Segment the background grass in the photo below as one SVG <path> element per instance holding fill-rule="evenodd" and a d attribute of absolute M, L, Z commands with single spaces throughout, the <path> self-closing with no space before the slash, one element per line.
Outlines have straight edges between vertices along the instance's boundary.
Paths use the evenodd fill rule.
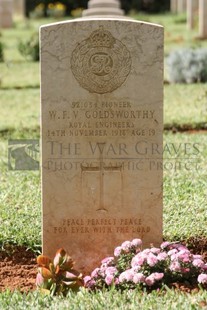
<path fill-rule="evenodd" d="M 197 129 L 202 128 L 207 128 L 207 84 L 172 84 L 170 85 L 165 85 L 164 90 L 164 122 L 165 128 L 174 128 L 172 127 L 182 128 L 189 127 Z"/>
<path fill-rule="evenodd" d="M 0 132 L 5 131 L 13 131 L 18 130 L 25 131 L 29 129 L 32 130 L 32 129 L 37 131 L 37 135 L 39 136 L 40 111 L 40 99 L 39 88 L 33 89 L 23 88 L 22 90 L 10 89 L 2 90 L 0 89 L 1 106 L 2 106 L 0 118 Z"/>
<path fill-rule="evenodd" d="M 15 28 L 2 31 L 1 39 L 5 45 L 5 62 L 0 64 L 0 134 L 1 138 L 0 147 L 0 244 L 2 248 L 8 243 L 15 245 L 24 245 L 36 252 L 40 251 L 41 241 L 41 198 L 40 175 L 39 171 L 8 171 L 7 167 L 8 157 L 8 139 L 23 139 L 39 138 L 39 63 L 34 63 L 23 58 L 18 51 L 17 47 L 19 40 L 28 40 L 41 24 L 52 22 L 52 20 L 38 20 L 24 21 L 18 20 L 15 24 Z M 196 134 L 182 133 L 174 134 L 170 131 L 165 131 L 164 138 L 164 145 L 168 145 L 164 154 L 164 238 L 170 240 L 188 240 L 192 237 L 202 237 L 207 238 L 207 210 L 206 206 L 207 196 L 207 147 L 206 134 L 201 132 Z M 12 293 L 8 291 L 0 294 L 0 309 L 124 309 L 199 309 L 206 305 L 207 295 L 206 291 L 200 291 L 194 294 L 186 294 L 172 290 L 157 291 L 150 294 L 133 291 L 118 292 L 112 291 L 101 291 L 91 294 L 83 290 L 77 294 L 70 293 L 67 299 L 40 295 L 36 292 L 23 295 L 18 292 Z M 177 85 L 166 85 L 164 89 L 164 118 L 165 128 L 173 128 L 174 133 L 178 129 L 188 126 L 195 128 L 206 128 L 207 116 L 207 84 Z M 185 23 L 186 17 L 182 15 L 177 16 L 169 15 L 137 15 L 138 19 L 161 24 L 165 26 L 165 57 L 174 49 L 185 47 L 207 47 L 207 41 L 200 41 L 196 40 L 197 30 L 189 33 Z M 190 155 L 185 153 L 183 148 L 187 143 L 191 148 Z M 198 152 L 192 152 L 194 143 L 198 147 Z M 178 150 L 180 144 L 182 148 L 176 152 L 173 147 Z"/>
<path fill-rule="evenodd" d="M 153 292 L 149 294 L 145 292 L 143 293 L 135 290 L 131 291 L 118 292 L 112 289 L 111 291 L 99 291 L 95 294 L 90 294 L 86 291 L 82 290 L 78 294 L 70 293 L 67 298 L 45 296 L 41 296 L 37 293 L 31 293 L 23 295 L 17 292 L 13 293 L 7 292 L 0 294 L 0 302 L 2 309 L 11 310 L 34 309 L 43 310 L 41 309 L 60 310 L 103 310 L 101 309 L 110 310 L 134 310 L 140 309 L 145 310 L 149 309 L 158 310 L 163 310 L 167 309 L 174 310 L 193 310 L 205 308 L 207 296 L 207 291 L 200 291 L 199 293 L 187 294 L 172 290 Z"/>

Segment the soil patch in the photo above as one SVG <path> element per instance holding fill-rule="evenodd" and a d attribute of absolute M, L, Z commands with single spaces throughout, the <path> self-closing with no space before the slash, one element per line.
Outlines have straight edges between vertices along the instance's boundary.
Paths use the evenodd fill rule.
<path fill-rule="evenodd" d="M 9 289 L 13 292 L 16 288 L 22 292 L 36 289 L 35 282 L 37 271 L 36 257 L 35 253 L 31 251 L 27 251 L 24 247 L 13 247 L 8 250 L 0 252 L 0 291 L 5 291 L 3 290 Z"/>
<path fill-rule="evenodd" d="M 16 290 L 20 290 L 22 292 L 27 292 L 36 289 L 35 281 L 37 273 L 37 268 L 36 259 L 37 255 L 33 252 L 23 247 L 18 246 L 14 247 L 10 246 L 4 251 L 0 251 L 0 292 L 8 289 L 12 291 Z M 192 237 L 186 241 L 184 240 L 181 242 L 184 244 L 195 254 L 201 254 L 207 263 L 207 239 L 200 237 Z M 187 292 L 197 291 L 198 289 L 197 285 L 193 287 L 187 284 L 175 283 L 171 287 Z"/>

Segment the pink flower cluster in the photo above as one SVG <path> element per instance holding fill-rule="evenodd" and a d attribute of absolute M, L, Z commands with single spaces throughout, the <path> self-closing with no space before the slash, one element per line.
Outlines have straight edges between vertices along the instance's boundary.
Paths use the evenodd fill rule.
<path fill-rule="evenodd" d="M 126 241 L 121 244 L 121 246 L 116 247 L 114 251 L 114 255 L 115 257 L 119 257 L 120 255 L 126 253 L 124 254 L 131 252 L 135 252 L 140 251 L 140 249 L 142 245 L 142 240 L 140 239 L 134 239 L 130 242 L 131 241 Z"/>
<path fill-rule="evenodd" d="M 132 268 L 125 271 L 120 274 L 118 279 L 119 281 L 119 283 L 130 282 L 131 282 L 135 284 L 146 284 L 147 286 L 151 286 L 155 284 L 156 281 L 160 281 L 164 276 L 164 274 L 162 273 L 156 272 L 152 273 L 148 276 L 145 276 L 144 273 L 140 272 L 138 272 L 134 269 Z"/>
<path fill-rule="evenodd" d="M 85 286 L 89 288 L 100 288 L 104 286 L 109 286 L 114 285 L 120 288 L 134 288 L 138 285 L 141 287 L 157 287 L 163 283 L 167 284 L 167 285 L 176 281 L 184 281 L 186 280 L 203 284 L 207 284 L 207 266 L 202 259 L 202 255 L 193 255 L 184 245 L 177 243 L 163 242 L 159 248 L 153 247 L 147 249 L 141 250 L 142 242 L 139 238 L 133 240 L 124 242 L 114 250 L 114 257 L 109 257 L 103 260 L 100 268 L 96 268 L 91 274 L 90 276 L 85 277 Z"/>
<path fill-rule="evenodd" d="M 94 269 L 90 276 L 86 276 L 84 279 L 85 286 L 89 288 L 92 288 L 98 286 L 102 287 L 104 283 L 108 285 L 108 286 L 115 282 L 116 283 L 114 284 L 118 284 L 117 280 L 115 281 L 115 275 L 116 275 L 118 271 L 117 271 L 116 267 L 112 266 L 114 265 L 114 258 L 112 257 L 108 257 L 102 260 L 100 268 L 98 268 Z"/>

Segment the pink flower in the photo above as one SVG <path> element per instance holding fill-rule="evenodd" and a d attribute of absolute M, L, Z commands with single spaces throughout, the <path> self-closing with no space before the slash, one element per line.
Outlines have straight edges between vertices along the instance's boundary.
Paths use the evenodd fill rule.
<path fill-rule="evenodd" d="M 99 276 L 100 268 L 96 268 L 92 271 L 91 276 L 93 278 L 95 278 Z"/>
<path fill-rule="evenodd" d="M 132 268 L 135 274 L 136 273 L 139 271 L 140 271 L 141 267 L 141 266 L 138 265 L 133 267 Z"/>
<path fill-rule="evenodd" d="M 179 243 L 173 242 L 172 242 L 170 246 L 172 250 L 173 249 L 182 250 L 187 250 L 187 247 Z"/>
<path fill-rule="evenodd" d="M 131 266 L 134 268 L 138 266 L 142 266 L 145 261 L 146 261 L 147 257 L 147 255 L 142 252 L 139 253 L 135 256 L 133 258 L 131 262 Z"/>
<path fill-rule="evenodd" d="M 160 261 L 162 261 L 168 258 L 168 257 L 167 253 L 163 252 L 162 252 L 157 255 L 157 259 Z"/>
<path fill-rule="evenodd" d="M 147 261 L 148 265 L 152 267 L 155 266 L 158 261 L 157 257 L 153 254 L 151 253 L 150 252 L 147 258 Z"/>
<path fill-rule="evenodd" d="M 107 275 L 105 279 L 105 281 L 107 285 L 111 285 L 114 279 L 113 275 Z"/>
<path fill-rule="evenodd" d="M 153 273 L 150 275 L 153 276 L 156 281 L 157 281 L 161 280 L 164 276 L 164 273 L 160 273 L 157 272 Z"/>
<path fill-rule="evenodd" d="M 176 257 L 180 260 L 185 263 L 190 262 L 190 255 L 189 257 L 190 253 L 189 251 L 185 251 L 183 250 L 179 252 L 176 254 Z"/>
<path fill-rule="evenodd" d="M 87 284 L 90 280 L 91 282 L 91 277 L 89 276 L 85 276 L 83 280 L 84 280 L 84 284 Z"/>
<path fill-rule="evenodd" d="M 207 274 L 201 274 L 199 275 L 197 281 L 198 279 L 198 283 L 206 284 L 207 282 Z"/>
<path fill-rule="evenodd" d="M 105 277 L 105 272 L 107 268 L 108 267 L 104 267 L 103 264 L 99 270 L 99 275 L 103 277 Z"/>
<path fill-rule="evenodd" d="M 171 260 L 172 261 L 177 260 L 177 254 L 172 254 L 170 258 Z"/>
<path fill-rule="evenodd" d="M 158 281 L 160 280 L 164 277 L 164 273 L 160 273 L 154 272 L 156 273 L 153 273 L 145 279 L 145 283 L 149 286 L 151 286 L 156 282 L 154 281 Z"/>
<path fill-rule="evenodd" d="M 152 286 L 155 282 L 155 280 L 153 274 L 149 276 L 145 279 L 145 283 L 149 286 Z"/>
<path fill-rule="evenodd" d="M 163 249 L 169 246 L 171 243 L 166 241 L 167 242 L 163 242 L 160 247 L 162 248 L 160 249 Z"/>
<path fill-rule="evenodd" d="M 145 281 L 145 276 L 141 273 L 136 273 L 133 278 L 133 281 L 135 284 L 140 283 Z"/>
<path fill-rule="evenodd" d="M 121 248 L 126 252 L 128 252 L 131 248 L 132 245 L 130 241 L 126 241 L 122 243 Z"/>
<path fill-rule="evenodd" d="M 177 261 L 173 261 L 170 266 L 169 269 L 172 271 L 176 271 L 177 272 L 181 271 L 181 267 L 179 262 Z"/>
<path fill-rule="evenodd" d="M 197 267 L 202 268 L 205 266 L 204 262 L 200 259 L 194 259 L 192 263 L 193 265 L 193 266 Z"/>
<path fill-rule="evenodd" d="M 143 250 L 142 252 L 143 254 L 147 254 L 148 255 L 151 251 L 151 250 L 147 248 L 148 249 Z"/>
<path fill-rule="evenodd" d="M 167 252 L 169 253 L 166 253 L 170 256 L 174 254 L 177 254 L 178 251 L 175 249 L 173 249 Z"/>
<path fill-rule="evenodd" d="M 202 255 L 193 255 L 193 259 L 202 259 Z"/>
<path fill-rule="evenodd" d="M 85 287 L 90 288 L 94 286 L 95 285 L 95 281 L 89 276 L 85 276 L 84 279 L 84 283 Z"/>
<path fill-rule="evenodd" d="M 104 258 L 101 262 L 103 264 L 107 265 L 107 266 L 114 261 L 114 257 L 108 257 Z"/>
<path fill-rule="evenodd" d="M 131 243 L 131 245 L 137 248 L 141 246 L 142 244 L 142 240 L 140 239 L 133 239 Z"/>
<path fill-rule="evenodd" d="M 114 275 L 117 271 L 118 270 L 114 267 L 108 267 L 105 272 L 106 275 Z"/>
<path fill-rule="evenodd" d="M 36 284 L 38 287 L 42 285 L 44 283 L 44 279 L 41 274 L 41 273 L 38 272 L 36 279 Z"/>
<path fill-rule="evenodd" d="M 114 253 L 115 258 L 116 257 L 120 256 L 120 255 L 122 251 L 122 247 L 119 246 L 115 248 Z"/>
<path fill-rule="evenodd" d="M 188 251 L 187 247 L 185 247 L 185 246 L 181 244 L 176 244 L 178 245 L 174 248 L 177 248 L 179 251 L 184 250 L 184 251 L 187 250 Z"/>
<path fill-rule="evenodd" d="M 151 247 L 151 252 L 154 254 L 159 254 L 161 252 L 160 248 L 157 248 L 153 247 L 152 249 Z"/>
<path fill-rule="evenodd" d="M 178 259 L 182 261 L 184 263 L 189 263 L 190 261 L 190 256 L 189 258 L 188 254 L 180 254 L 182 255 L 177 255 Z"/>
<path fill-rule="evenodd" d="M 129 269 L 125 271 L 120 274 L 119 278 L 119 282 L 121 283 L 125 281 L 132 281 L 134 276 L 134 271 L 131 269 Z"/>

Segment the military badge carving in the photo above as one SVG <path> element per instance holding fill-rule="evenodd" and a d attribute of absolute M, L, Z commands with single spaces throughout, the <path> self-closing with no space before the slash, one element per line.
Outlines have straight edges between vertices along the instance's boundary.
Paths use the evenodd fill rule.
<path fill-rule="evenodd" d="M 132 62 L 130 53 L 124 44 L 120 41 L 114 38 L 111 33 L 100 26 L 99 29 L 92 32 L 88 38 L 77 45 L 72 54 L 71 61 L 71 67 L 73 74 L 80 86 L 92 93 L 98 93 L 100 94 L 109 93 L 120 87 L 125 81 L 131 70 L 131 64 Z"/>

